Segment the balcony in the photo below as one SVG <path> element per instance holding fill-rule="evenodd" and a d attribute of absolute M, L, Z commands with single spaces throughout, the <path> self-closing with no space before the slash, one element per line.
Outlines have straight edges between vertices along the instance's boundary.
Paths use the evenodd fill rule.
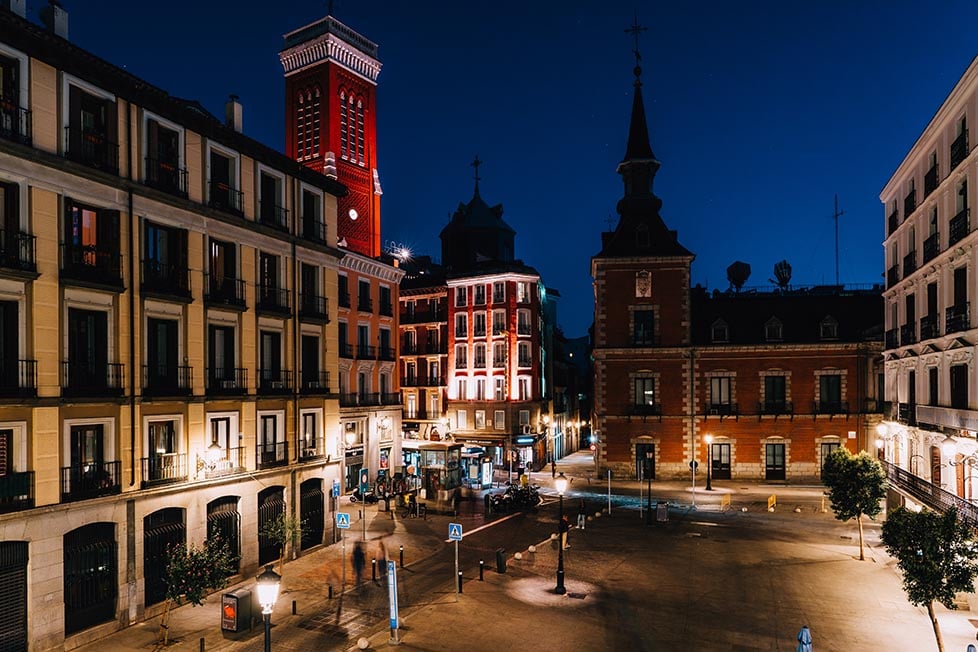
<path fill-rule="evenodd" d="M 32 142 L 32 115 L 31 111 L 4 100 L 0 100 L 0 138 L 30 146 Z"/>
<path fill-rule="evenodd" d="M 9 369 L 0 364 L 0 398 L 31 398 L 37 396 L 37 360 L 16 360 L 16 366 L 10 364 Z"/>
<path fill-rule="evenodd" d="M 473 368 L 478 369 L 486 369 L 486 360 L 484 357 L 480 358 L 476 357 L 473 364 Z"/>
<path fill-rule="evenodd" d="M 884 410 L 884 406 L 883 402 L 876 399 L 867 398 L 863 400 L 862 411 L 865 414 L 883 414 Z"/>
<path fill-rule="evenodd" d="M 61 279 L 65 281 L 74 281 L 109 286 L 120 289 L 124 286 L 121 273 L 122 256 L 118 251 L 118 243 L 110 246 L 61 244 L 62 256 Z"/>
<path fill-rule="evenodd" d="M 888 235 L 890 235 L 896 231 L 900 223 L 899 218 L 899 214 L 898 210 L 894 210 L 888 217 Z"/>
<path fill-rule="evenodd" d="M 379 309 L 379 314 L 382 316 L 386 316 L 390 317 L 393 316 L 393 304 L 389 301 L 381 302 Z"/>
<path fill-rule="evenodd" d="M 912 250 L 903 257 L 903 277 L 906 278 L 916 271 L 917 267 L 917 257 L 916 250 Z"/>
<path fill-rule="evenodd" d="M 142 487 L 145 488 L 153 486 L 186 481 L 188 477 L 187 460 L 186 454 L 180 453 L 161 453 L 147 457 L 141 458 L 142 470 Z"/>
<path fill-rule="evenodd" d="M 340 289 L 338 295 L 338 303 L 339 307 L 350 308 L 350 295 L 348 291 Z"/>
<path fill-rule="evenodd" d="M 891 486 L 904 493 L 913 497 L 919 502 L 936 511 L 943 513 L 952 507 L 956 508 L 958 519 L 973 529 L 978 529 L 978 506 L 921 478 L 910 472 L 884 460 L 879 460 L 886 472 L 887 481 Z"/>
<path fill-rule="evenodd" d="M 970 232 L 970 228 L 969 215 L 970 209 L 966 208 L 958 212 L 949 222 L 949 226 L 948 247 L 952 246 L 967 236 Z"/>
<path fill-rule="evenodd" d="M 403 324 L 413 324 L 435 322 L 439 321 L 438 314 L 432 311 L 417 311 L 413 312 L 405 312 L 400 315 L 400 322 Z"/>
<path fill-rule="evenodd" d="M 202 460 L 198 457 L 198 471 L 203 470 L 206 479 L 236 474 L 245 472 L 245 447 L 235 447 L 227 449 L 220 448 L 213 454 L 209 452 L 207 460 Z"/>
<path fill-rule="evenodd" d="M 143 365 L 143 396 L 189 396 L 192 392 L 192 367 L 184 365 L 169 366 L 165 365 Z"/>
<path fill-rule="evenodd" d="M 386 392 L 380 394 L 380 404 L 387 406 L 397 405 L 401 405 L 402 401 L 401 394 L 400 392 Z"/>
<path fill-rule="evenodd" d="M 532 358 L 520 356 L 518 359 L 518 367 L 532 367 Z"/>
<path fill-rule="evenodd" d="M 36 273 L 35 257 L 35 249 L 36 237 L 26 233 L 0 230 L 0 270 L 10 270 L 18 272 Z"/>
<path fill-rule="evenodd" d="M 887 288 L 891 287 L 898 283 L 900 279 L 899 272 L 899 267 L 896 265 L 892 265 L 887 271 Z"/>
<path fill-rule="evenodd" d="M 4 513 L 33 508 L 35 503 L 34 488 L 34 471 L 25 472 L 10 472 L 0 476 L 0 513 Z"/>
<path fill-rule="evenodd" d="M 531 326 L 526 323 L 518 323 L 517 328 L 517 335 L 531 335 Z"/>
<path fill-rule="evenodd" d="M 898 329 L 894 328 L 895 329 L 890 329 L 885 332 L 885 349 L 893 349 L 898 348 L 899 344 L 899 333 Z"/>
<path fill-rule="evenodd" d="M 81 464 L 61 468 L 61 502 L 71 502 L 118 494 L 121 490 L 120 478 L 121 472 L 121 464 L 118 460 L 111 462 L 97 462 Z"/>
<path fill-rule="evenodd" d="M 359 295 L 358 298 L 358 305 L 357 310 L 360 312 L 364 312 L 368 313 L 372 312 L 373 308 L 372 300 L 369 296 Z"/>
<path fill-rule="evenodd" d="M 284 232 L 289 232 L 289 213 L 288 209 L 269 201 L 260 201 L 259 205 L 258 222 Z"/>
<path fill-rule="evenodd" d="M 930 424 L 938 428 L 944 427 L 962 430 L 978 430 L 978 411 L 974 410 L 934 406 L 916 405 L 916 422 Z"/>
<path fill-rule="evenodd" d="M 256 453 L 256 468 L 261 469 L 273 468 L 286 465 L 288 461 L 288 442 L 280 441 L 282 442 L 271 442 L 261 443 Z"/>
<path fill-rule="evenodd" d="M 244 395 L 247 391 L 247 369 L 241 368 L 212 367 L 207 370 L 207 393 L 210 395 Z"/>
<path fill-rule="evenodd" d="M 939 183 L 938 170 L 938 166 L 936 163 L 924 174 L 924 196 L 925 198 L 931 194 L 937 187 Z"/>
<path fill-rule="evenodd" d="M 192 301 L 191 285 L 189 271 L 186 267 L 168 264 L 153 260 L 143 260 L 142 268 L 141 290 L 143 294 L 165 297 L 173 297 L 186 301 Z"/>
<path fill-rule="evenodd" d="M 292 375 L 291 370 L 271 369 L 259 369 L 259 373 L 258 386 L 257 390 L 260 395 L 283 395 L 290 394 L 292 390 Z"/>
<path fill-rule="evenodd" d="M 66 159 L 112 174 L 118 174 L 119 169 L 118 160 L 119 145 L 109 140 L 107 134 L 73 127 L 65 127 L 66 144 L 64 153 Z"/>
<path fill-rule="evenodd" d="M 307 395 L 324 395 L 330 393 L 329 375 L 329 371 L 315 370 L 309 371 L 303 370 L 301 376 L 300 393 Z"/>
<path fill-rule="evenodd" d="M 916 208 L 916 190 L 912 188 L 905 198 L 904 205 L 904 214 L 905 218 L 909 218 Z"/>
<path fill-rule="evenodd" d="M 916 404 L 898 402 L 898 411 L 897 420 L 905 425 L 914 426 L 917 424 L 916 419 Z"/>
<path fill-rule="evenodd" d="M 351 344 L 343 342 L 338 343 L 338 353 L 339 357 L 344 358 L 353 359 L 353 348 Z"/>
<path fill-rule="evenodd" d="M 290 305 L 290 294 L 289 290 L 272 286 L 264 285 L 257 286 L 257 310 L 262 313 L 284 316 L 288 316 L 291 312 Z"/>
<path fill-rule="evenodd" d="M 950 171 L 953 171 L 967 156 L 969 152 L 968 137 L 968 132 L 966 128 L 952 143 L 950 147 Z"/>
<path fill-rule="evenodd" d="M 627 412 L 629 416 L 661 416 L 662 412 L 662 408 L 661 404 L 656 403 L 654 404 L 629 404 Z"/>
<path fill-rule="evenodd" d="M 164 161 L 146 156 L 145 161 L 146 170 L 144 184 L 172 195 L 187 198 L 187 180 L 188 174 L 187 169 L 179 167 L 176 163 Z"/>
<path fill-rule="evenodd" d="M 938 337 L 940 333 L 938 329 L 937 319 L 937 315 L 928 315 L 920 319 L 920 340 L 924 341 Z"/>
<path fill-rule="evenodd" d="M 707 416 L 715 415 L 722 416 L 735 416 L 739 415 L 739 408 L 737 403 L 726 402 L 724 403 L 711 403 L 707 405 L 706 412 Z"/>
<path fill-rule="evenodd" d="M 788 401 L 766 401 L 758 403 L 758 413 L 761 415 L 771 415 L 775 416 L 786 415 L 793 415 L 794 413 L 793 403 Z"/>
<path fill-rule="evenodd" d="M 372 345 L 357 344 L 356 359 L 361 360 L 373 360 L 377 359 L 377 347 Z"/>
<path fill-rule="evenodd" d="M 242 201 L 243 193 L 224 181 L 209 180 L 209 196 L 208 205 L 213 208 L 237 215 L 242 217 Z"/>
<path fill-rule="evenodd" d="M 823 401 L 812 402 L 812 413 L 815 415 L 849 415 L 849 410 L 848 401 Z"/>
<path fill-rule="evenodd" d="M 401 355 L 418 355 L 422 353 L 421 348 L 415 343 L 402 343 L 400 351 Z"/>
<path fill-rule="evenodd" d="M 124 363 L 109 363 L 98 361 L 81 363 L 68 361 L 62 361 L 62 396 L 71 397 L 89 397 L 122 396 L 124 389 Z"/>
<path fill-rule="evenodd" d="M 328 298 L 308 292 L 302 292 L 299 297 L 300 302 L 299 309 L 299 313 L 300 319 L 307 321 L 312 321 L 320 323 L 329 323 Z"/>
<path fill-rule="evenodd" d="M 319 219 L 315 217 L 307 217 L 302 218 L 302 237 L 309 241 L 324 244 L 326 243 L 326 228 L 324 223 Z"/>
<path fill-rule="evenodd" d="M 901 326 L 900 329 L 900 342 L 901 346 L 916 344 L 917 342 L 916 323 L 909 323 Z"/>
<path fill-rule="evenodd" d="M 339 396 L 339 403 L 340 407 L 353 407 L 359 405 L 358 396 L 356 393 L 341 393 Z"/>
<path fill-rule="evenodd" d="M 323 458 L 327 456 L 324 450 L 324 442 L 320 439 L 315 439 L 311 441 L 304 441 L 300 440 L 297 443 L 299 461 L 309 461 Z"/>
<path fill-rule="evenodd" d="M 205 302 L 216 305 L 221 305 L 245 309 L 245 285 L 244 280 L 221 275 L 216 275 L 205 273 L 204 279 L 205 290 L 204 297 Z"/>
<path fill-rule="evenodd" d="M 947 308 L 945 314 L 945 334 L 949 334 L 966 330 L 970 327 L 970 302 L 963 302 L 962 304 L 953 306 Z"/>
<path fill-rule="evenodd" d="M 939 232 L 935 232 L 925 239 L 923 246 L 923 254 L 922 263 L 926 263 L 936 257 L 940 252 L 940 236 Z"/>
<path fill-rule="evenodd" d="M 390 346 L 383 346 L 383 345 L 379 347 L 378 352 L 377 359 L 383 361 L 393 361 L 396 359 L 395 352 L 394 348 Z"/>

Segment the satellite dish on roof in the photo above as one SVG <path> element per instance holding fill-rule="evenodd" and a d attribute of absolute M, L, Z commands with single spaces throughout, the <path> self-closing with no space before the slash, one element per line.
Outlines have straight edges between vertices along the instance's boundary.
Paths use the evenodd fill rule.
<path fill-rule="evenodd" d="M 774 270 L 775 280 L 770 280 L 768 281 L 773 282 L 782 290 L 787 290 L 790 284 L 792 269 L 790 265 L 786 260 L 782 260 L 774 265 Z"/>
<path fill-rule="evenodd" d="M 749 264 L 741 261 L 736 261 L 727 267 L 727 277 L 730 284 L 738 293 L 746 282 L 751 273 L 751 268 Z"/>

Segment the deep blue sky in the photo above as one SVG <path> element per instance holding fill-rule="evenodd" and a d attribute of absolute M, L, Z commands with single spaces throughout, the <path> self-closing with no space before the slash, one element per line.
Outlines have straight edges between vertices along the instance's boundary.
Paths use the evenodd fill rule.
<path fill-rule="evenodd" d="M 881 281 L 883 218 L 878 193 L 977 51 L 978 3 L 968 0 L 928 3 L 882 0 L 650 2 L 551 0 L 336 0 L 333 15 L 378 44 L 383 67 L 379 81 L 379 153 L 384 237 L 440 259 L 439 232 L 460 201 L 472 198 L 472 157 L 482 158 L 480 193 L 490 204 L 503 203 L 505 220 L 517 230 L 516 255 L 540 271 L 546 284 L 560 291 L 559 322 L 569 337 L 584 335 L 593 317 L 590 263 L 623 189 L 615 168 L 624 153 L 632 89 L 632 41 L 624 32 L 637 12 L 648 30 L 642 37 L 644 95 L 654 151 L 662 166 L 655 183 L 665 221 L 696 256 L 692 282 L 726 290 L 726 266 L 740 259 L 754 268 L 748 285 L 766 285 L 778 260 L 791 262 L 794 284 L 834 283 L 833 194 L 840 201 L 840 279 L 844 284 Z M 229 92 L 241 96 L 246 134 L 283 151 L 283 75 L 277 56 L 283 34 L 326 15 L 326 1 L 174 0 L 164 3 L 62 0 L 70 15 L 70 40 L 177 96 L 197 99 L 219 117 Z"/>

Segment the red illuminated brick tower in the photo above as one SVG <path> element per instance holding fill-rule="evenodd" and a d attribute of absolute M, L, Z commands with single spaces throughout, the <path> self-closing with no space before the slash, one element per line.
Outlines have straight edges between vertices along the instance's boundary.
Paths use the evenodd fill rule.
<path fill-rule="evenodd" d="M 349 249 L 370 257 L 379 256 L 381 252 L 380 229 L 380 201 L 381 189 L 377 168 L 376 137 L 376 81 L 382 66 L 377 58 L 378 46 L 329 15 L 322 19 L 286 34 L 280 57 L 286 80 L 286 153 L 297 161 L 337 179 L 349 188 L 348 196 L 338 199 L 338 239 Z"/>

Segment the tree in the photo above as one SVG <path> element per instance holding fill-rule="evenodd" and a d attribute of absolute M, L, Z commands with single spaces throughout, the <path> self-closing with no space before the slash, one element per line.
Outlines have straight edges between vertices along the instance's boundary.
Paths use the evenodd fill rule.
<path fill-rule="evenodd" d="M 823 467 L 822 478 L 827 488 L 832 508 L 838 520 L 847 521 L 855 518 L 858 524 L 860 553 L 859 559 L 864 560 L 864 538 L 861 517 L 865 515 L 873 519 L 882 511 L 881 501 L 885 497 L 886 483 L 885 473 L 879 462 L 864 451 L 854 456 L 847 448 L 840 447 L 827 456 Z"/>
<path fill-rule="evenodd" d="M 938 621 L 933 608 L 935 600 L 950 609 L 957 609 L 954 599 L 955 593 L 972 591 L 975 578 L 978 573 L 978 552 L 969 527 L 957 519 L 957 509 L 952 507 L 944 515 L 927 509 L 917 512 L 900 507 L 889 515 L 882 528 L 882 540 L 889 554 L 896 558 L 903 575 L 903 586 L 910 602 L 916 606 L 926 606 L 932 625 L 939 650 L 943 652 L 944 648 Z"/>
<path fill-rule="evenodd" d="M 259 535 L 270 538 L 279 548 L 279 571 L 281 572 L 284 565 L 286 548 L 290 544 L 292 548 L 293 555 L 301 540 L 304 522 L 294 515 L 283 514 L 262 527 Z"/>
<path fill-rule="evenodd" d="M 234 556 L 227 544 L 215 536 L 204 541 L 202 546 L 178 544 L 168 548 L 164 576 L 166 586 L 165 603 L 157 643 L 159 647 L 167 645 L 168 635 L 168 619 L 172 603 L 179 605 L 184 600 L 196 606 L 202 605 L 206 595 L 227 585 L 227 578 L 235 572 L 233 564 Z"/>

